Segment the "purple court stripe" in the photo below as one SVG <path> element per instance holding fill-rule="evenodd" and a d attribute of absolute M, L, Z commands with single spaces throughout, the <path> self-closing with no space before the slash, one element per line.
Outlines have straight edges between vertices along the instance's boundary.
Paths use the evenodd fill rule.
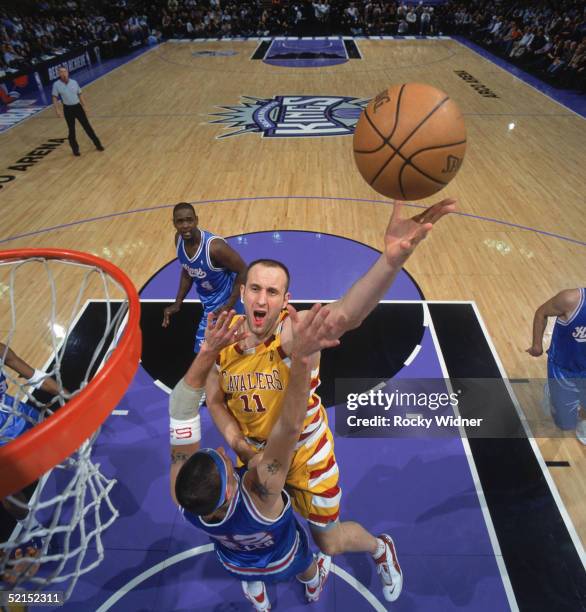
<path fill-rule="evenodd" d="M 172 208 L 174 204 L 166 204 L 145 208 L 141 208 L 129 211 L 109 214 L 45 228 L 22 234 L 12 236 L 0 240 L 0 244 L 19 239 L 59 230 L 88 223 L 124 216 L 167 208 Z M 316 196 L 300 196 L 265 196 L 230 198 L 216 199 L 190 202 L 194 205 L 243 201 L 249 201 L 303 199 L 314 199 L 332 201 L 344 201 L 389 204 L 386 200 L 375 200 L 359 198 Z M 582 246 L 586 246 L 586 242 L 551 232 L 488 217 L 461 212 L 457 212 L 452 214 L 473 219 L 495 223 L 523 230 L 558 239 Z M 405 206 L 422 209 L 427 208 L 422 205 L 407 203 Z"/>

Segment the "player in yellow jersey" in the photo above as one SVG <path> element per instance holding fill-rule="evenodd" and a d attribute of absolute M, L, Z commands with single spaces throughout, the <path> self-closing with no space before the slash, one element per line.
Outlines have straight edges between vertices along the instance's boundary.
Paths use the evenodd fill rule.
<path fill-rule="evenodd" d="M 241 293 L 245 311 L 247 338 L 242 342 L 224 349 L 219 356 L 216 370 L 210 374 L 206 386 L 207 404 L 215 424 L 243 463 L 253 462 L 259 472 L 272 470 L 272 466 L 263 464 L 262 449 L 279 414 L 289 379 L 289 357 L 292 345 L 291 321 L 284 310 L 288 302 L 289 272 L 283 264 L 274 260 L 266 259 L 250 263 Z M 383 583 L 383 594 L 387 600 L 394 601 L 399 596 L 402 585 L 402 576 L 392 539 L 386 533 L 376 538 L 356 522 L 339 521 L 341 491 L 338 485 L 339 474 L 334 452 L 333 436 L 328 426 L 327 414 L 316 392 L 319 381 L 319 352 L 312 360 L 312 381 L 305 421 L 287 479 L 286 486 L 296 510 L 307 519 L 314 539 L 323 553 L 331 555 L 347 552 L 370 552 L 373 556 Z M 401 219 L 402 202 L 395 202 L 392 215 L 385 232 L 383 253 L 365 275 L 354 284 L 341 299 L 327 306 L 333 338 L 359 326 L 389 288 L 403 264 L 437 221 L 455 209 L 456 201 L 448 198 L 410 219 Z"/>

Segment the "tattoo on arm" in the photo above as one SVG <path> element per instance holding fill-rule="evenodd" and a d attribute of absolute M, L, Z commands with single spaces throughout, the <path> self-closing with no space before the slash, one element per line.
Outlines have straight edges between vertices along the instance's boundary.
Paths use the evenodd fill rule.
<path fill-rule="evenodd" d="M 255 479 L 253 479 L 251 484 L 251 488 L 252 492 L 256 494 L 260 499 L 266 499 L 270 494 L 270 493 L 267 487 Z"/>
<path fill-rule="evenodd" d="M 270 474 L 274 474 L 281 468 L 281 464 L 275 459 L 270 463 L 266 464 L 266 468 L 267 470 Z"/>

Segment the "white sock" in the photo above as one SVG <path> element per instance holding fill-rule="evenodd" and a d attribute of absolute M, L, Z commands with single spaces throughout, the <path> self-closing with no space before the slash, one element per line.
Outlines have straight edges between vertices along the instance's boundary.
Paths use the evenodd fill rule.
<path fill-rule="evenodd" d="M 314 576 L 308 580 L 303 580 L 300 578 L 298 578 L 299 581 L 310 588 L 313 589 L 317 588 L 319 585 L 319 568 L 316 567 L 316 571 Z"/>
<path fill-rule="evenodd" d="M 246 582 L 247 592 L 253 597 L 258 597 L 263 591 L 263 581 L 255 581 L 253 582 Z"/>
<path fill-rule="evenodd" d="M 376 559 L 383 555 L 385 553 L 386 547 L 385 543 L 382 539 L 378 538 L 376 538 L 377 542 L 377 547 L 376 551 L 372 555 L 374 559 Z"/>

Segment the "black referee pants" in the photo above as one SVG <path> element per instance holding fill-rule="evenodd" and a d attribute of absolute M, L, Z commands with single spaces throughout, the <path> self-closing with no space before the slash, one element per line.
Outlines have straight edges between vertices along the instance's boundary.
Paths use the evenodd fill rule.
<path fill-rule="evenodd" d="M 73 105 L 64 105 L 64 114 L 67 124 L 69 132 L 68 137 L 70 145 L 74 153 L 79 153 L 79 146 L 76 139 L 75 124 L 75 120 L 78 120 L 88 136 L 92 141 L 96 147 L 101 147 L 100 141 L 93 129 L 81 104 L 77 104 Z"/>

